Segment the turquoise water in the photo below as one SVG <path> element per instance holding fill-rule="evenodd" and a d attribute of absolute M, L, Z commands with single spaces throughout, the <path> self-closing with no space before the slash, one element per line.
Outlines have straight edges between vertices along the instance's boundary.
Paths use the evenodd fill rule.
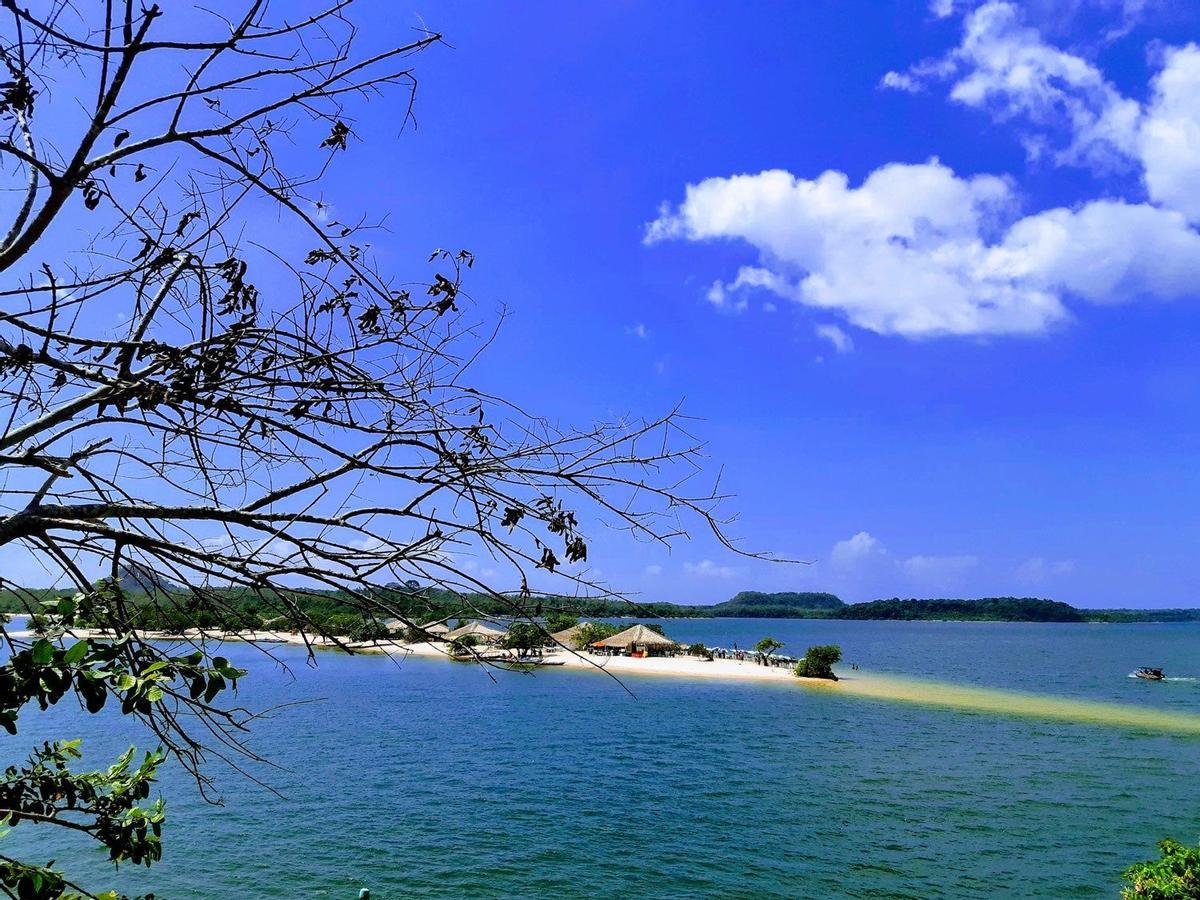
<path fill-rule="evenodd" d="M 288 674 L 248 647 L 231 644 L 228 654 L 253 670 L 241 698 L 256 709 L 304 698 L 320 700 L 282 710 L 255 726 L 252 745 L 281 768 L 256 771 L 286 796 L 282 799 L 213 764 L 227 801 L 223 808 L 206 807 L 178 772 L 162 781 L 169 812 L 164 861 L 148 871 L 123 868 L 116 877 L 96 854 L 23 826 L 0 844 L 0 853 L 38 852 L 89 876 L 90 884 L 174 898 L 352 898 L 366 885 L 376 898 L 485 896 L 968 897 L 1113 897 L 1126 864 L 1151 855 L 1160 836 L 1200 841 L 1200 739 L 1098 726 L 959 712 L 802 690 L 794 686 L 629 678 L 623 687 L 592 672 L 493 673 L 441 661 L 322 654 L 313 670 L 296 648 L 273 648 L 293 668 Z M 1200 682 L 1143 683 L 1125 677 L 1137 665 L 1159 665 L 1178 677 L 1200 676 L 1200 625 L 1110 626 L 730 620 L 667 622 L 677 640 L 746 645 L 771 634 L 797 653 L 813 643 L 838 643 L 863 669 L 1200 713 Z M 27 715 L 25 728 L 76 737 L 86 716 L 65 706 L 48 716 Z M 125 747 L 133 735 L 114 721 L 87 742 L 105 755 Z M 29 730 L 3 743 L 6 763 L 39 736 Z"/>

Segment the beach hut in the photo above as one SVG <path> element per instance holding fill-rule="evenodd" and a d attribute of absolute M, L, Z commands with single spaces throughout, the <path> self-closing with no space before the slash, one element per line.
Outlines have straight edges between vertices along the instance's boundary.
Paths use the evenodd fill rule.
<path fill-rule="evenodd" d="M 671 649 L 677 646 L 676 642 L 650 629 L 644 625 L 638 624 L 611 637 L 596 642 L 593 646 L 611 650 L 624 650 L 631 655 L 640 656 Z"/>
<path fill-rule="evenodd" d="M 576 640 L 583 627 L 582 622 L 550 635 L 551 640 L 560 645 L 569 649 L 575 649 L 576 645 Z"/>
<path fill-rule="evenodd" d="M 477 621 L 472 621 L 465 625 L 447 632 L 443 636 L 445 640 L 452 641 L 469 635 L 477 637 L 483 643 L 494 643 L 504 636 L 504 632 Z"/>
<path fill-rule="evenodd" d="M 444 638 L 451 630 L 448 624 L 444 621 L 435 621 L 419 626 L 422 631 L 436 638 Z"/>

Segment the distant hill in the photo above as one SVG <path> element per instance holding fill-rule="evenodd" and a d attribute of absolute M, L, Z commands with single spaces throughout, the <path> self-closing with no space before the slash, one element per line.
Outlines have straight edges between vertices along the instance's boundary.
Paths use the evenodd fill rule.
<path fill-rule="evenodd" d="M 836 618 L 862 620 L 939 620 L 1057 622 L 1084 622 L 1088 620 L 1081 611 L 1063 602 L 1042 599 L 1005 597 L 969 600 L 959 599 L 889 599 L 847 605 L 837 613 Z"/>
<path fill-rule="evenodd" d="M 742 591 L 729 600 L 709 607 L 691 607 L 695 610 L 704 610 L 714 617 L 772 618 L 805 617 L 814 613 L 831 614 L 846 607 L 844 602 L 834 594 L 823 592 L 782 592 L 768 593 L 753 591 Z"/>
<path fill-rule="evenodd" d="M 119 588 L 129 594 L 146 593 L 150 594 L 159 592 L 183 590 L 178 586 L 172 583 L 154 570 L 137 562 L 125 562 L 120 567 Z"/>

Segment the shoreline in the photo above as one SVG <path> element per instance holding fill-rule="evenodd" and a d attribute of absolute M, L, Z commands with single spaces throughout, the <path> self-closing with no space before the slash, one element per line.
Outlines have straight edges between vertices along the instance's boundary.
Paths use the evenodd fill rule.
<path fill-rule="evenodd" d="M 661 677 L 736 683 L 771 683 L 876 701 L 910 704 L 962 712 L 1108 726 L 1170 734 L 1200 737 L 1200 714 L 1107 701 L 1070 698 L 858 670 L 835 681 L 796 677 L 788 667 L 762 666 L 750 660 L 741 661 L 725 659 L 705 660 L 688 656 L 654 657 L 594 656 L 558 647 L 545 655 L 564 664 L 545 668 L 590 671 L 617 677 Z M 236 642 L 286 645 L 401 658 L 418 657 L 451 660 L 447 651 L 437 644 L 395 641 L 339 642 L 317 636 L 307 638 L 294 633 L 273 631 L 226 633 L 193 629 L 179 636 L 158 632 L 140 632 L 147 639 L 186 644 Z M 105 639 L 111 635 L 78 628 L 70 633 L 77 639 Z M 30 636 L 29 632 L 13 632 L 13 636 Z"/>

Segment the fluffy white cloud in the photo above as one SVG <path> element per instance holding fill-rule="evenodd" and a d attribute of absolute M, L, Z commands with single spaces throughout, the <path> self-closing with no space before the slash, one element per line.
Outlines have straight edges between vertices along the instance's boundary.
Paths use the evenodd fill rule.
<path fill-rule="evenodd" d="M 1015 200 L 1009 183 L 992 175 L 962 178 L 935 159 L 922 165 L 888 164 L 870 174 L 860 187 L 852 187 L 844 173 L 829 171 L 810 181 L 780 170 L 708 180 L 687 187 L 684 202 L 647 226 L 647 242 L 676 238 L 694 240 L 741 239 L 759 250 L 760 265 L 743 267 L 732 281 L 719 287 L 724 304 L 749 287 L 764 289 L 809 306 L 841 312 L 850 323 L 878 333 L 912 337 L 1040 333 L 1067 318 L 1066 297 L 1110 304 L 1144 296 L 1173 298 L 1193 291 L 1200 280 L 1200 240 L 1180 214 L 1144 204 L 1097 200 L 1076 210 L 1055 209 L 1010 222 Z"/>
<path fill-rule="evenodd" d="M 684 562 L 683 567 L 685 573 L 692 576 L 725 579 L 734 577 L 738 572 L 734 568 L 715 564 L 712 560 L 705 559 L 698 563 Z"/>
<path fill-rule="evenodd" d="M 1011 2 L 988 2 L 967 16 L 961 44 L 944 57 L 921 62 L 905 73 L 888 72 L 880 86 L 913 92 L 933 81 L 952 80 L 951 99 L 987 111 L 998 121 L 1016 120 L 1028 130 L 1021 138 L 1032 157 L 1047 155 L 1054 163 L 1088 165 L 1103 171 L 1123 166 L 1141 169 L 1150 200 L 1185 213 L 1192 222 L 1200 222 L 1200 49 L 1194 44 L 1166 49 L 1146 107 L 1120 93 L 1092 62 L 1047 43 L 1036 29 L 1023 24 L 1021 10 Z M 1142 12 L 1146 3 L 1129 0 L 1121 6 L 1125 23 L 1132 23 Z"/>
<path fill-rule="evenodd" d="M 922 83 L 916 78 L 909 74 L 892 71 L 887 71 L 880 81 L 880 87 L 912 93 L 917 93 L 923 89 Z"/>
<path fill-rule="evenodd" d="M 1153 95 L 1141 128 L 1139 145 L 1147 191 L 1154 200 L 1181 211 L 1193 222 L 1200 222 L 1200 49 L 1193 43 L 1167 51 L 1163 67 L 1153 83 Z"/>
<path fill-rule="evenodd" d="M 961 45 L 944 59 L 916 67 L 915 73 L 943 75 L 952 71 L 958 79 L 949 93 L 954 100 L 970 106 L 988 109 L 998 119 L 1022 118 L 1039 126 L 1059 126 L 1065 118 L 1070 138 L 1066 146 L 1053 151 L 1057 162 L 1088 163 L 1107 168 L 1121 164 L 1134 154 L 1141 109 L 1137 102 L 1123 97 L 1090 62 L 1044 42 L 1037 30 L 1023 25 L 1019 8 L 1008 2 L 990 2 L 968 16 Z M 1027 137 L 1026 150 L 1035 157 L 1046 150 L 1042 138 Z"/>
<path fill-rule="evenodd" d="M 829 324 L 816 326 L 815 333 L 820 338 L 829 341 L 834 347 L 838 353 L 847 353 L 852 351 L 854 347 L 851 337 L 837 325 Z"/>
<path fill-rule="evenodd" d="M 1200 237 L 1189 223 L 1200 223 L 1200 49 L 1195 44 L 1165 51 L 1146 106 L 1122 95 L 1092 62 L 1047 43 L 1014 3 L 991 0 L 967 14 L 961 44 L 946 55 L 885 76 L 882 85 L 912 92 L 933 81 L 949 81 L 952 99 L 1018 125 L 1029 153 L 1059 164 L 1088 165 L 1104 172 L 1121 166 L 1141 171 L 1150 203 L 1104 198 L 1020 217 L 1017 195 L 1008 179 L 987 175 L 961 177 L 935 159 L 923 164 L 887 163 L 855 186 L 838 170 L 808 179 L 780 170 L 713 178 L 688 186 L 682 204 L 664 207 L 646 231 L 647 244 L 668 239 L 744 241 L 757 251 L 758 259 L 709 289 L 708 300 L 721 311 L 744 312 L 749 291 L 759 290 L 840 315 L 849 323 L 878 333 L 911 337 L 1041 334 L 1069 319 L 1073 301 L 1112 304 L 1141 299 L 1169 300 L 1200 293 Z M 1126 0 L 1119 5 L 1127 20 L 1140 14 L 1145 3 Z M 935 2 L 930 8 L 936 15 L 950 15 L 955 4 Z M 847 345 L 830 330 L 817 332 L 840 349 Z M 1116 9 L 1119 0 L 1087 0 Z"/>
<path fill-rule="evenodd" d="M 887 554 L 881 543 L 866 531 L 861 531 L 848 539 L 835 543 L 831 552 L 831 560 L 834 565 L 843 568 L 853 568 L 868 560 L 875 559 Z"/>

